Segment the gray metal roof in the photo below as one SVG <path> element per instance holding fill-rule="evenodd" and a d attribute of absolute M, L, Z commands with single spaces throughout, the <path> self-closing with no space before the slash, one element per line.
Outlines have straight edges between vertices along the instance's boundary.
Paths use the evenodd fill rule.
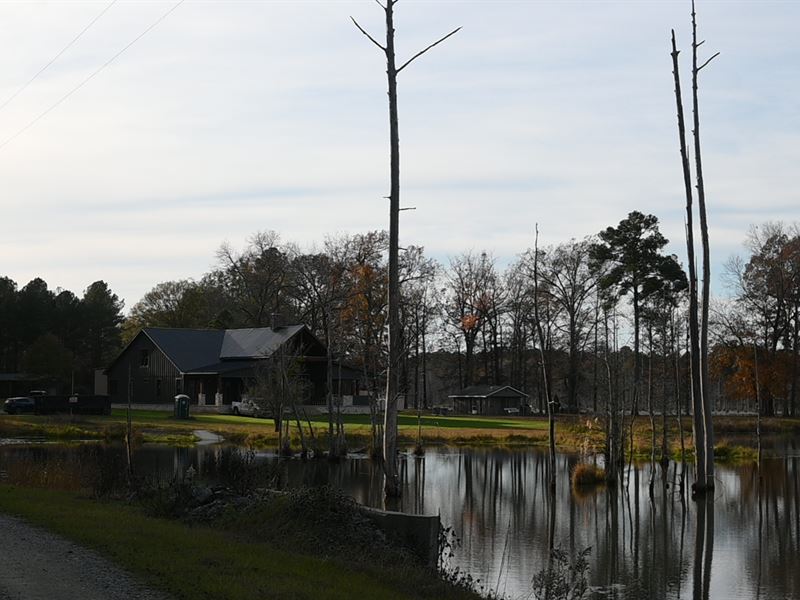
<path fill-rule="evenodd" d="M 144 328 L 144 333 L 156 344 L 182 373 L 216 373 L 241 369 L 246 366 L 242 361 L 268 358 L 283 344 L 303 329 L 304 325 L 290 325 L 274 330 L 270 328 L 233 329 L 225 330 L 172 328 Z"/>
<path fill-rule="evenodd" d="M 181 372 L 189 372 L 219 362 L 220 352 L 225 330 L 166 328 L 144 328 L 144 332 L 166 355 Z"/>
<path fill-rule="evenodd" d="M 476 385 L 465 388 L 459 393 L 447 396 L 450 398 L 477 398 L 500 397 L 529 397 L 527 394 L 510 386 Z"/>
<path fill-rule="evenodd" d="M 303 329 L 304 325 L 292 325 L 275 329 L 267 328 L 233 329 L 225 331 L 219 358 L 223 360 L 246 358 L 266 358 L 270 356 L 282 345 Z"/>

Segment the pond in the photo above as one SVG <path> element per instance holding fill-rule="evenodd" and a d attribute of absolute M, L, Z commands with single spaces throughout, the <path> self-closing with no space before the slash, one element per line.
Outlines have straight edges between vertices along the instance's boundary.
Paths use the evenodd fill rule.
<path fill-rule="evenodd" d="M 531 598 L 531 580 L 547 563 L 551 544 L 572 554 L 591 546 L 589 561 L 592 598 L 647 599 L 714 599 L 735 600 L 800 598 L 800 449 L 791 441 L 782 448 L 783 457 L 762 460 L 760 472 L 755 465 L 718 466 L 716 494 L 706 502 L 694 502 L 679 492 L 681 465 L 671 464 L 667 471 L 645 464 L 632 467 L 628 486 L 617 489 L 573 490 L 567 476 L 580 457 L 561 453 L 557 459 L 558 477 L 554 502 L 545 485 L 546 453 L 535 449 L 493 449 L 429 448 L 423 459 L 405 453 L 400 463 L 404 494 L 397 509 L 408 513 L 439 514 L 445 527 L 452 527 L 460 542 L 452 563 L 509 599 Z M 284 460 L 263 452 L 257 459 L 277 464 L 283 486 L 332 484 L 366 505 L 383 508 L 381 469 L 361 455 L 340 462 Z M 216 480 L 222 445 L 209 445 L 186 448 L 146 445 L 135 451 L 136 470 L 167 479 L 191 469 L 208 481 Z M 12 478 L 14 464 L 80 456 L 86 447 L 51 445 L 0 445 L 0 477 Z M 648 490 L 651 474 L 656 475 L 652 498 Z M 691 466 L 687 466 L 687 484 L 692 481 Z"/>

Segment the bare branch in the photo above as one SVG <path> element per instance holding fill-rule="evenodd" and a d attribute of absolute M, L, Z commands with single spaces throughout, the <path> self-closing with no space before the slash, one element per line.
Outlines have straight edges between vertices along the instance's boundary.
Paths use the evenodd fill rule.
<path fill-rule="evenodd" d="M 706 40 L 702 40 L 701 42 L 697 43 L 695 47 L 699 48 L 700 46 L 704 44 Z"/>
<path fill-rule="evenodd" d="M 395 71 L 398 73 L 400 72 L 413 61 L 417 58 L 422 55 L 426 52 L 455 34 L 460 31 L 461 27 L 459 27 L 446 35 L 416 54 L 407 61 L 400 67 Z"/>
<path fill-rule="evenodd" d="M 713 59 L 720 55 L 720 52 L 718 52 L 712 56 L 707 60 L 700 66 L 697 69 L 698 72 L 708 65 Z"/>
<path fill-rule="evenodd" d="M 388 8 L 379 1 L 381 0 L 375 0 L 375 1 L 382 9 L 386 10 Z"/>
<path fill-rule="evenodd" d="M 350 18 L 358 29 L 374 44 L 384 52 L 386 52 L 386 48 L 379 43 L 366 31 L 359 25 L 355 19 L 351 16 Z"/>

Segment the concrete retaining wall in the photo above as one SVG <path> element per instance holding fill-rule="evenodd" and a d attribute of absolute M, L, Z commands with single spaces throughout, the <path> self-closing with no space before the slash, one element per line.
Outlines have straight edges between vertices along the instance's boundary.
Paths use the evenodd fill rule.
<path fill-rule="evenodd" d="M 439 554 L 439 534 L 441 525 L 439 516 L 414 515 L 363 507 L 364 513 L 381 529 L 391 537 L 395 537 L 416 553 L 427 567 L 436 568 Z"/>

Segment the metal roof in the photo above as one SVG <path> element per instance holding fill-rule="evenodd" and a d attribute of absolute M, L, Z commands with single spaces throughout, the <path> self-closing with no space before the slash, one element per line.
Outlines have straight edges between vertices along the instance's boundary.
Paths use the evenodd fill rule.
<path fill-rule="evenodd" d="M 142 331 L 152 340 L 175 366 L 182 373 L 221 373 L 245 368 L 251 360 L 268 358 L 287 341 L 304 329 L 305 325 L 292 325 L 275 329 L 267 328 L 234 329 L 224 330 L 175 328 L 146 328 Z"/>
<path fill-rule="evenodd" d="M 459 393 L 447 396 L 450 398 L 477 398 L 500 397 L 529 397 L 529 395 L 511 386 L 476 385 L 465 388 Z"/>
<path fill-rule="evenodd" d="M 221 360 L 246 358 L 250 359 L 257 358 L 268 358 L 286 342 L 303 329 L 304 325 L 293 325 L 276 328 L 278 329 L 266 328 L 234 329 L 225 330 L 219 357 Z"/>
<path fill-rule="evenodd" d="M 144 333 L 156 344 L 181 372 L 190 372 L 218 362 L 225 330 L 171 328 L 144 328 Z"/>

